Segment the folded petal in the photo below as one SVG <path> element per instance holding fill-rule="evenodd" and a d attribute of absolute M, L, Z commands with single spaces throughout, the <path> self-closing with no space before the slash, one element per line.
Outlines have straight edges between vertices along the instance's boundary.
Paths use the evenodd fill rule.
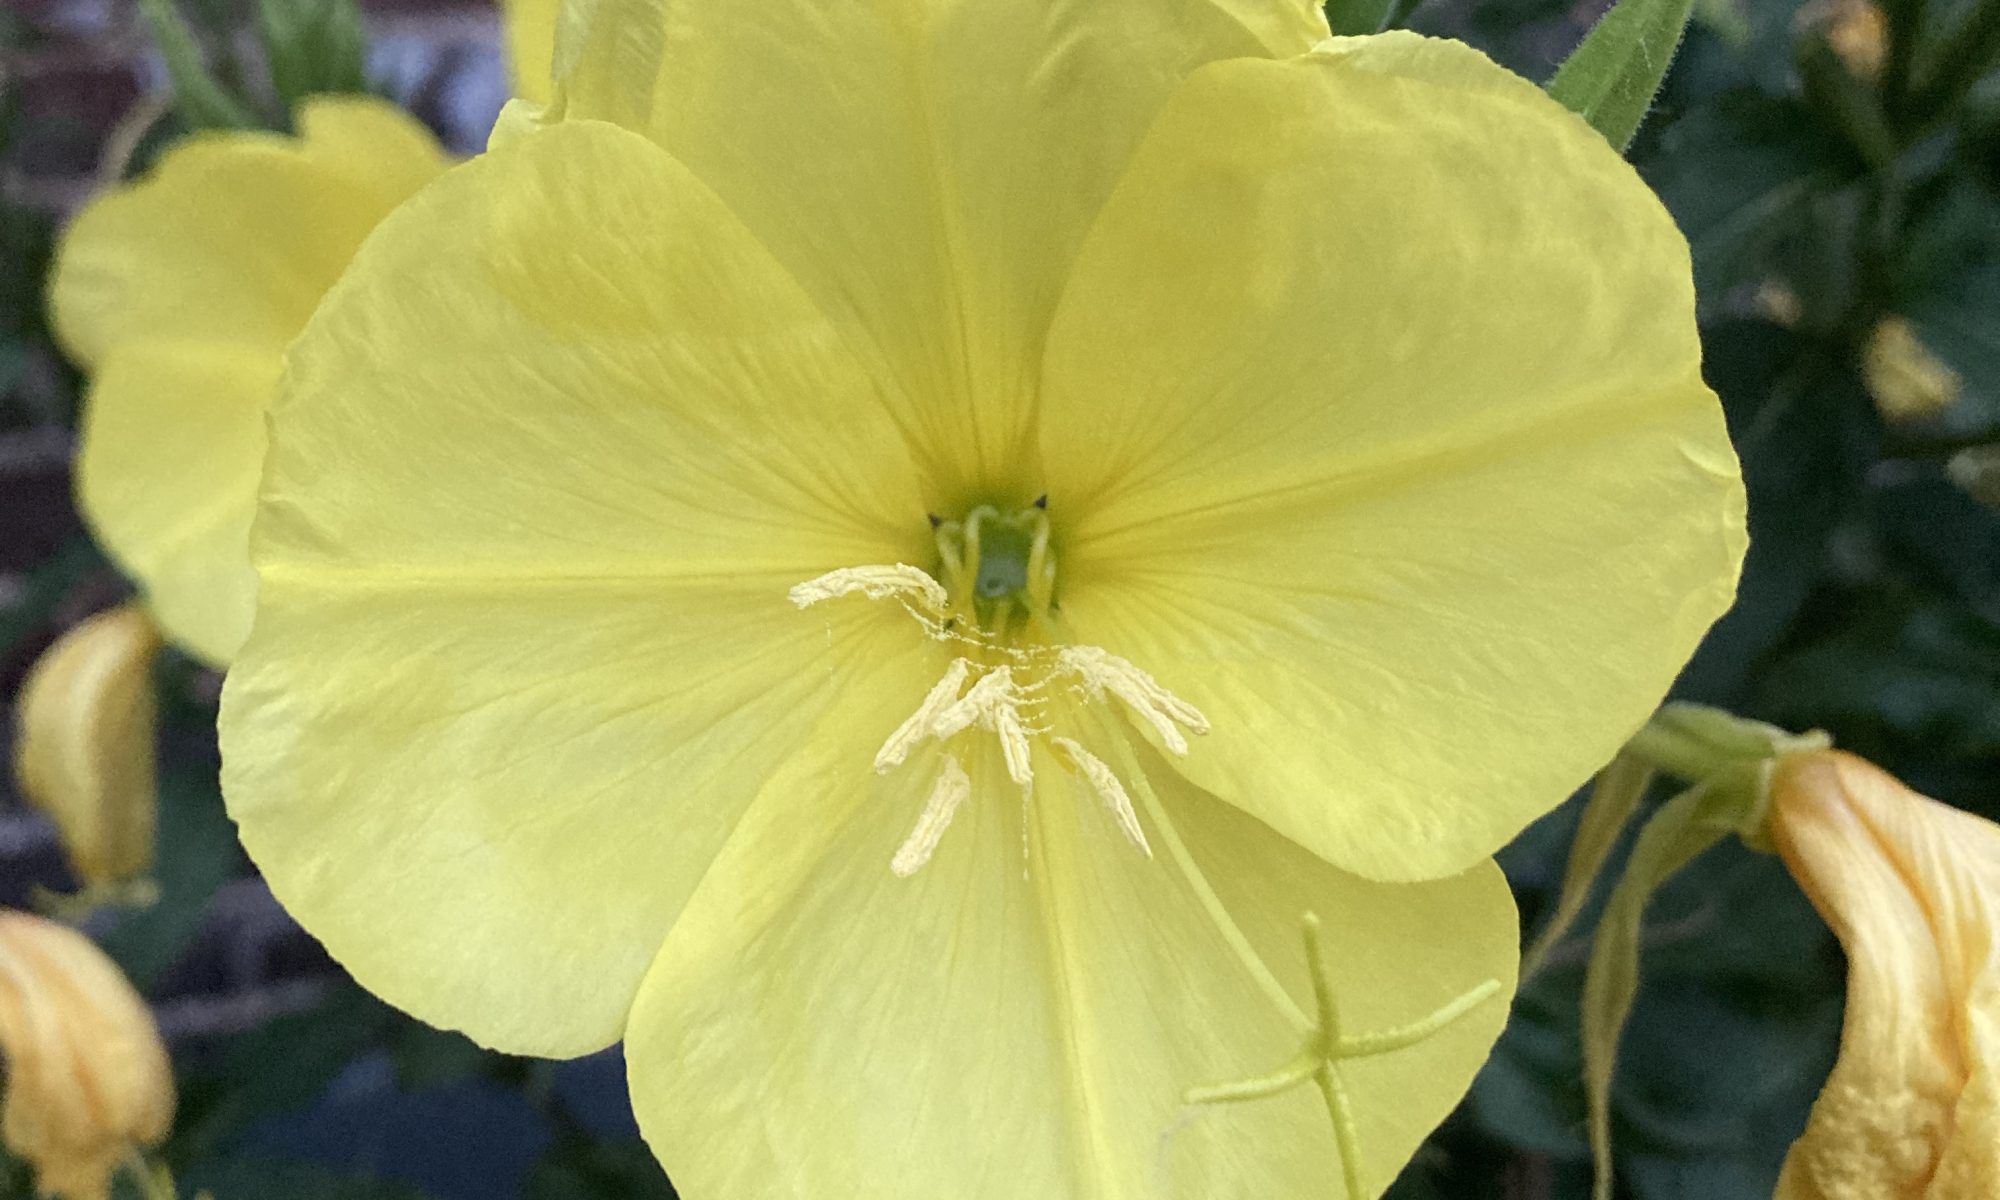
<path fill-rule="evenodd" d="M 365 984 L 416 1015 L 518 1053 L 575 1054 L 615 1040 L 640 976 L 684 899 L 767 776 L 847 686 L 845 664 L 885 657 L 863 633 L 879 624 L 908 647 L 912 628 L 901 610 L 862 604 L 828 617 L 797 612 L 785 595 L 792 584 L 842 563 L 894 561 L 903 551 L 885 527 L 924 527 L 899 443 L 837 335 L 711 195 L 655 146 L 610 125 L 577 122 L 530 134 L 449 174 L 386 221 L 297 343 L 277 402 L 256 547 L 261 586 L 256 630 L 229 675 L 222 716 L 225 791 L 247 846 L 281 899 Z M 938 665 L 905 653 L 897 695 L 921 696 Z"/>
<path fill-rule="evenodd" d="M 146 1003 L 105 954 L 83 934 L 56 922 L 20 912 L 0 911 L 0 1057 L 6 1068 L 4 1097 L 0 1097 L 0 1144 L 33 1167 L 38 1194 L 77 1200 L 104 1200 L 111 1195 L 111 1175 L 132 1150 L 160 1143 L 172 1124 L 176 1097 L 167 1052 Z"/>
<path fill-rule="evenodd" d="M 94 366 L 117 344 L 133 338 L 201 341 L 263 348 L 275 354 L 295 334 L 368 232 L 393 206 L 444 167 L 442 153 L 423 126 L 385 101 L 360 96 L 312 100 L 301 113 L 301 137 L 239 132 L 198 134 L 175 148 L 139 184 L 115 190 L 89 205 L 66 233 L 51 282 L 51 312 L 66 348 L 87 366 Z"/>
<path fill-rule="evenodd" d="M 1298 931 L 1308 909 L 1326 921 L 1348 1033 L 1362 1034 L 1418 1018 L 1489 980 L 1512 983 L 1517 932 L 1505 883 L 1490 863 L 1458 878 L 1417 885 L 1375 885 L 1331 868 L 1245 815 L 1178 780 L 1147 751 L 1163 790 L 1139 812 L 1154 852 L 1144 856 L 1110 819 L 1096 795 L 1044 760 L 1025 807 L 1007 785 L 996 753 L 971 762 L 974 789 L 926 865 L 906 879 L 886 869 L 923 802 L 932 772 L 912 768 L 865 781 L 845 767 L 862 748 L 819 734 L 809 752 L 774 778 L 683 914 L 639 996 L 627 1037 L 635 1104 L 645 1133 L 690 1200 L 799 1192 L 917 1198 L 1176 1196 L 1212 1200 L 1339 1196 L 1342 1169 L 1328 1112 L 1310 1086 L 1249 1104 L 1186 1107 L 1189 1088 L 1263 1073 L 1298 1052 L 1313 1008 Z M 1463 1092 L 1506 1016 L 1498 997 L 1409 1049 L 1343 1064 L 1369 1195 L 1379 1191 Z M 900 714 L 886 707 L 867 721 L 883 728 Z"/>
<path fill-rule="evenodd" d="M 836 322 L 848 327 L 899 388 L 900 421 L 924 449 L 935 504 L 955 505 L 987 486 L 1026 444 L 1041 339 L 1077 246 L 1164 97 L 1187 71 L 1214 58 L 1299 54 L 1327 32 L 1319 7 L 1304 0 L 1183 0 L 1137 5 L 1078 0 L 1024 6 L 1009 0 L 927 0 L 827 5 L 804 0 L 689 5 L 656 0 L 594 0 L 571 8 L 558 53 L 567 114 L 614 120 L 652 135 L 714 189 Z"/>
<path fill-rule="evenodd" d="M 1085 247 L 1051 336 L 1043 388 L 1042 452 L 1053 519 L 1065 516 L 1063 607 L 1076 636 L 1140 663 L 1207 715 L 1215 731 L 1180 764 L 1192 778 L 1344 868 L 1378 879 L 1422 878 L 1459 871 L 1492 851 L 1599 767 L 1650 711 L 1708 624 L 1728 606 L 1743 545 L 1741 488 L 1718 404 L 1701 382 L 1685 244 L 1640 179 L 1582 121 L 1466 48 L 1405 36 L 1337 42 L 1292 62 L 1236 61 L 1197 71 L 1164 110 Z"/>
<path fill-rule="evenodd" d="M 1780 1200 L 1871 1200 L 1882 1197 L 1946 1200 L 2000 1194 L 2000 932 L 2000 827 L 1917 794 L 1867 761 L 1838 751 L 1794 755 L 1780 762 L 1772 784 L 1769 828 L 1779 853 L 1842 943 L 1848 957 L 1848 997 L 1838 1061 L 1785 1165 L 1777 1193 Z"/>

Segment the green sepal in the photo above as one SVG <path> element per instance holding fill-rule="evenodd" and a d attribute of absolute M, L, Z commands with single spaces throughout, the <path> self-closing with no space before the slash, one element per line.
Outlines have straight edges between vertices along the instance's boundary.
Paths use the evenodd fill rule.
<path fill-rule="evenodd" d="M 367 90 L 365 59 L 367 42 L 359 10 L 353 0 L 257 0 L 257 29 L 266 53 L 273 88 L 288 113 L 308 96 L 329 93 L 359 93 Z"/>
<path fill-rule="evenodd" d="M 172 0 L 139 0 L 141 9 L 155 36 L 174 92 L 176 111 L 190 129 L 224 128 L 253 129 L 262 125 L 250 107 L 221 83 L 209 69 L 202 50 L 191 28 Z"/>
<path fill-rule="evenodd" d="M 1695 0 L 1619 0 L 1562 65 L 1547 86 L 1549 95 L 1581 115 L 1621 153 L 1630 143 L 1659 90 L 1692 15 Z"/>
<path fill-rule="evenodd" d="M 1686 790 L 1663 806 L 1643 827 L 1598 925 L 1584 980 L 1581 1030 L 1589 1139 L 1594 1159 L 1594 1200 L 1611 1200 L 1613 1175 L 1610 1121 L 1611 1092 L 1618 1044 L 1637 992 L 1645 910 L 1654 893 L 1681 868 L 1731 834 L 1755 838 L 1763 823 L 1768 763 L 1747 764 Z"/>
<path fill-rule="evenodd" d="M 1537 972 L 1545 962 L 1549 951 L 1563 938 L 1583 909 L 1606 862 L 1618 842 L 1620 834 L 1639 807 L 1656 774 L 1652 766 L 1628 754 L 1621 754 L 1599 774 L 1588 798 L 1572 842 L 1555 912 L 1523 957 L 1521 976 L 1524 980 Z"/>

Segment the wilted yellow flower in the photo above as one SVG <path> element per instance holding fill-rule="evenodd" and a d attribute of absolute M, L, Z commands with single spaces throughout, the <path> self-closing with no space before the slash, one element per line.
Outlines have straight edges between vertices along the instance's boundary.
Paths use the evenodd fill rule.
<path fill-rule="evenodd" d="M 1848 999 L 1839 1059 L 1783 1169 L 1777 1200 L 1983 1200 L 2000 1195 L 2000 826 L 1915 793 L 1881 769 L 1849 753 L 1824 751 L 1788 756 L 1777 767 L 1770 792 L 1769 833 L 1784 861 L 1839 938 L 1848 957 Z"/>
<path fill-rule="evenodd" d="M 249 131 L 196 134 L 169 151 L 146 179 L 109 190 L 86 207 L 63 237 L 50 289 L 53 322 L 66 349 L 90 374 L 78 464 L 79 502 L 101 544 L 142 587 L 149 608 L 168 636 L 213 665 L 227 664 L 249 627 L 256 583 L 247 561 L 247 538 L 264 448 L 264 416 L 285 349 L 367 234 L 389 210 L 444 167 L 442 153 L 426 130 L 387 102 L 366 97 L 319 97 L 299 113 L 299 137 Z"/>
<path fill-rule="evenodd" d="M 1913 325 L 1905 318 L 1893 315 L 1878 322 L 1867 347 L 1863 365 L 1865 381 L 1882 415 L 1892 421 L 1904 421 L 1933 416 L 1954 404 L 1961 391 L 1961 379 L 1921 342 Z"/>
<path fill-rule="evenodd" d="M 290 352 L 258 519 L 259 620 L 224 694 L 225 788 L 245 841 L 281 898 L 367 985 L 424 1018 L 520 1053 L 578 1054 L 626 1036 L 637 1112 L 683 1194 L 697 1200 L 788 1192 L 802 1178 L 827 1195 L 1282 1198 L 1379 1191 L 1465 1087 L 1500 1024 L 1515 966 L 1515 916 L 1490 852 L 1571 790 L 1638 725 L 1730 593 L 1742 547 L 1740 487 L 1717 403 L 1700 381 L 1686 245 L 1630 168 L 1582 120 L 1464 46 L 1406 35 L 1332 40 L 1310 0 L 934 1 L 897 5 L 635 1 L 570 6 L 552 103 L 490 154 L 450 172 L 384 222 Z M 1196 1098 L 1249 1100 L 1183 1113 L 1185 1094 L 1310 1053 L 1350 1126 L 1336 1138 L 1313 1095 L 1232 1085 Z M 1331 1003 L 1319 1006 L 1295 933 L 1303 912 L 1321 914 Z"/>
<path fill-rule="evenodd" d="M 23 797 L 52 817 L 78 875 L 88 884 L 107 884 L 144 874 L 151 865 L 156 810 L 155 747 L 157 705 L 151 671 L 161 641 L 143 610 L 128 604 L 90 618 L 67 632 L 36 661 L 17 698 L 15 764 Z"/>
<path fill-rule="evenodd" d="M 106 1200 L 112 1174 L 137 1148 L 158 1144 L 169 1129 L 174 1107 L 174 1090 L 167 1056 L 148 1008 L 112 962 L 88 938 L 63 925 L 25 913 L 0 910 L 0 1076 L 5 1102 L 0 1104 L 0 1141 L 34 1168 L 41 1192 L 66 1200 Z"/>

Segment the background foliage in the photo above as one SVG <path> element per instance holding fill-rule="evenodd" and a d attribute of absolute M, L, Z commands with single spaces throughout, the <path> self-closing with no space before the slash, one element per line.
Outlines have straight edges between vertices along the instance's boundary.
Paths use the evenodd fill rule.
<path fill-rule="evenodd" d="M 1795 728 L 1819 727 L 1933 795 L 1994 817 L 2000 810 L 2000 232 L 2000 0 L 1700 0 L 1695 26 L 1630 154 L 1679 220 L 1693 247 L 1709 380 L 1723 398 L 1749 483 L 1753 540 L 1739 602 L 1689 666 L 1676 692 Z M 573 1200 L 673 1195 L 633 1128 L 615 1055 L 559 1065 L 503 1057 L 412 1022 L 362 994 L 273 903 L 238 850 L 216 788 L 215 678 L 171 656 L 157 673 L 164 709 L 159 905 L 141 912 L 96 915 L 89 927 L 154 1000 L 175 1054 L 183 1105 L 165 1155 L 185 1186 L 224 1200 Z M 403 0 L 368 8 L 366 72 L 351 8 L 331 0 L 185 0 L 193 37 L 220 55 L 223 97 L 170 109 L 158 99 L 167 73 L 137 7 L 125 0 L 12 0 L 0 13 L 0 694 L 11 697 L 33 656 L 66 626 L 123 596 L 125 586 L 86 537 L 68 495 L 79 380 L 50 342 L 40 295 L 54 228 L 109 170 L 130 173 L 191 125 L 281 121 L 286 98 L 366 80 L 405 102 L 462 149 L 476 145 L 505 91 L 491 15 L 472 0 Z M 1652 909 L 1644 981 L 1614 1092 L 1620 1190 L 1640 1200 L 1761 1200 L 1832 1059 L 1842 1005 L 1839 951 L 1782 869 L 1729 840 L 1671 885 Z M 1523 990 L 1506 1036 L 1467 1100 L 1396 1185 L 1396 1200 L 1564 1200 L 1589 1193 L 1576 1024 L 1583 951 L 1578 941 Z M 1397 0 L 1388 19 L 1468 40 L 1529 77 L 1546 80 L 1598 12 L 1563 0 Z M 0 904 L 27 906 L 35 889 L 72 885 L 46 826 L 10 795 L 0 796 Z M 1572 803 L 1531 829 L 1503 855 L 1531 933 L 1552 898 L 1575 814 Z M 1885 371 L 1885 318 L 1936 356 L 1915 390 Z M 1336 24 L 1378 20 L 1382 0 L 1338 0 Z M 31 1195 L 20 1166 L 0 1161 L 0 1200 Z"/>

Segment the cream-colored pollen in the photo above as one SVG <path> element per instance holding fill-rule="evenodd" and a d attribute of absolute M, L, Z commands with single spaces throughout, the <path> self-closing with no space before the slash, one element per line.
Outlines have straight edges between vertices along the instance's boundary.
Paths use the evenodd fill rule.
<path fill-rule="evenodd" d="M 879 774 L 898 769 L 926 742 L 946 744 L 975 728 L 994 735 L 1009 780 L 1019 788 L 1025 806 L 1034 796 L 1033 746 L 1042 737 L 1053 760 L 1096 793 L 1123 835 L 1148 858 L 1152 853 L 1129 789 L 1109 765 L 1076 739 L 1053 732 L 1052 714 L 1115 698 L 1175 756 L 1189 753 L 1187 734 L 1206 734 L 1211 729 L 1205 715 L 1132 662 L 1094 645 L 1017 644 L 1002 626 L 982 627 L 984 614 L 972 598 L 957 594 L 914 566 L 895 564 L 841 568 L 790 588 L 789 597 L 800 609 L 851 595 L 898 602 L 932 639 L 961 648 L 917 706 L 880 745 L 872 764 Z M 929 861 L 960 804 L 971 795 L 971 783 L 958 751 L 948 751 L 919 821 L 895 856 L 891 868 L 899 876 L 911 875 Z M 940 539 L 946 572 L 962 589 L 977 577 L 983 513 L 976 511 L 965 524 L 962 542 Z M 1047 561 L 1047 523 L 1037 515 L 1025 604 L 1047 625 L 1048 583 L 1053 580 L 1053 564 Z M 1108 737 L 1124 736 L 1107 724 Z"/>
<path fill-rule="evenodd" d="M 942 742 L 975 725 L 991 731 L 998 737 L 1010 779 L 1025 789 L 1032 785 L 1031 756 L 1027 728 L 1020 715 L 1028 700 L 1016 683 L 1011 666 L 1001 665 L 987 670 L 961 698 L 938 713 L 932 725 L 932 735 Z"/>
<path fill-rule="evenodd" d="M 1061 760 L 1093 787 L 1129 840 L 1150 859 L 1152 852 L 1129 795 L 1123 783 L 1108 765 L 1074 740 L 1060 736 L 1052 736 L 1051 741 Z"/>
<path fill-rule="evenodd" d="M 1209 732 L 1210 726 L 1203 713 L 1159 684 L 1150 674 L 1125 659 L 1094 646 L 1065 646 L 1058 651 L 1058 660 L 1064 668 L 1082 680 L 1094 699 L 1107 692 L 1117 697 L 1154 729 L 1168 749 L 1177 755 L 1184 755 L 1189 748 L 1181 729 L 1200 735 Z"/>
<path fill-rule="evenodd" d="M 921 569 L 904 564 L 890 564 L 836 569 L 792 587 L 787 594 L 791 602 L 801 610 L 826 600 L 859 593 L 872 600 L 895 598 L 920 600 L 922 608 L 933 614 L 941 615 L 948 608 L 949 598 L 943 586 Z"/>
<path fill-rule="evenodd" d="M 904 762 L 910 753 L 928 737 L 932 736 L 944 711 L 956 704 L 973 665 L 961 656 L 953 661 L 916 710 L 885 741 L 874 759 L 875 770 L 879 773 L 886 773 Z"/>
<path fill-rule="evenodd" d="M 911 877 L 930 860 L 960 805 L 971 795 L 970 778 L 955 757 L 946 756 L 917 824 L 899 848 L 891 863 L 891 871 L 900 878 Z"/>

